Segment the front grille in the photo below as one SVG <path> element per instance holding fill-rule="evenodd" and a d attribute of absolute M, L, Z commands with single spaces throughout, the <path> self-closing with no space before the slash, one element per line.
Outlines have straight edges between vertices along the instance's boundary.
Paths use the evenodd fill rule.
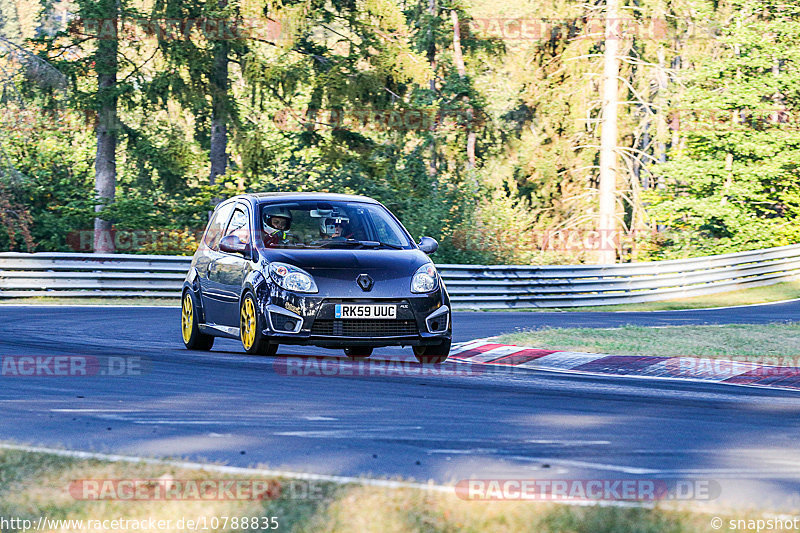
<path fill-rule="evenodd" d="M 377 337 L 408 336 L 419 334 L 415 320 L 340 320 L 318 319 L 313 324 L 311 334 L 319 336 L 327 336 L 360 337 L 364 338 Z"/>

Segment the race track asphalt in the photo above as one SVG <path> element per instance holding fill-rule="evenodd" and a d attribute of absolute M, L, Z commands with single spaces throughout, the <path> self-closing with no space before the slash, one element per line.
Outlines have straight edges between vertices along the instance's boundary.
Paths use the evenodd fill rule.
<path fill-rule="evenodd" d="M 0 440 L 92 451 L 219 461 L 239 466 L 262 465 L 289 470 L 342 475 L 394 476 L 447 483 L 469 478 L 608 479 L 686 480 L 719 483 L 721 503 L 796 509 L 800 498 L 800 393 L 713 384 L 643 380 L 490 368 L 451 363 L 424 374 L 407 349 L 379 349 L 372 367 L 346 362 L 339 351 L 310 348 L 282 348 L 277 357 L 246 357 L 237 342 L 219 339 L 211 353 L 189 352 L 180 343 L 178 308 L 0 306 L 0 356 L 90 356 L 103 367 L 110 360 L 142 363 L 129 374 L 62 377 L 0 376 Z M 710 311 L 642 313 L 574 313 L 464 312 L 454 314 L 455 341 L 464 341 L 519 329 L 547 326 L 609 327 L 629 323 L 653 326 L 698 323 L 760 323 L 800 319 L 800 302 Z"/>

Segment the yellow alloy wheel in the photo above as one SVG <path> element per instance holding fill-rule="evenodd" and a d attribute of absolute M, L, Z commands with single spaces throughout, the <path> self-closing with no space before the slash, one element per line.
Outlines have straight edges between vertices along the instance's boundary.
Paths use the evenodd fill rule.
<path fill-rule="evenodd" d="M 250 350 L 254 343 L 256 338 L 256 331 L 257 325 L 256 314 L 253 299 L 248 297 L 244 299 L 241 311 L 240 332 L 241 340 L 243 345 L 246 350 Z"/>
<path fill-rule="evenodd" d="M 193 322 L 194 316 L 192 299 L 188 292 L 183 297 L 181 325 L 182 327 L 182 336 L 185 343 L 188 344 L 191 339 L 193 331 Z"/>

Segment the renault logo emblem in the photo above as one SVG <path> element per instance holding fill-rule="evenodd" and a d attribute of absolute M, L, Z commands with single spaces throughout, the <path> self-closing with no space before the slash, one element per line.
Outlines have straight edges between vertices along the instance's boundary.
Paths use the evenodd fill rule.
<path fill-rule="evenodd" d="M 363 291 L 367 292 L 371 290 L 374 284 L 374 280 L 370 276 L 366 274 L 360 274 L 357 279 L 358 284 Z"/>

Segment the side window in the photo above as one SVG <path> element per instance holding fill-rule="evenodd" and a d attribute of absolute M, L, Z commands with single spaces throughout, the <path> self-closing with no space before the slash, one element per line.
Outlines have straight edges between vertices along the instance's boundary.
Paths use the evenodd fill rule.
<path fill-rule="evenodd" d="M 226 226 L 231 212 L 235 204 L 231 203 L 223 206 L 217 209 L 208 225 L 203 241 L 204 245 L 213 250 L 218 250 L 218 245 L 219 241 L 223 235 L 224 230 Z"/>
<path fill-rule="evenodd" d="M 250 243 L 250 232 L 249 217 L 246 210 L 238 205 L 234 211 L 227 229 L 224 236 L 235 235 L 244 243 Z"/>
<path fill-rule="evenodd" d="M 379 241 L 400 246 L 405 245 L 399 238 L 396 231 L 388 225 L 388 223 L 382 216 L 371 216 Z"/>

